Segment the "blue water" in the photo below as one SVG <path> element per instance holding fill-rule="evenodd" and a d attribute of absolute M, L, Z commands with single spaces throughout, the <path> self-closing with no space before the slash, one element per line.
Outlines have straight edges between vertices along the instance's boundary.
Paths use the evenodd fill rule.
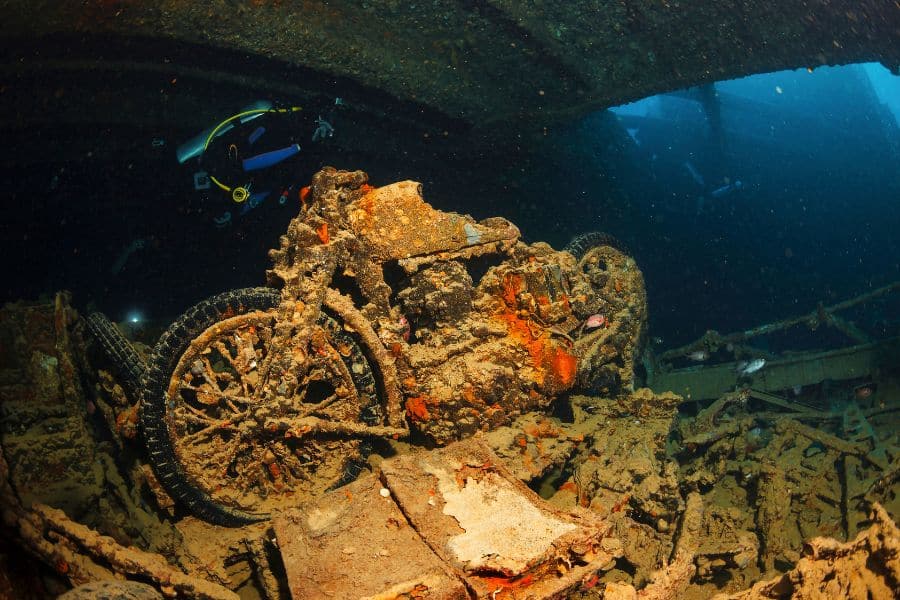
<path fill-rule="evenodd" d="M 820 301 L 827 305 L 900 279 L 900 244 L 896 232 L 900 226 L 900 135 L 896 116 L 900 113 L 900 80 L 878 64 L 771 73 L 715 84 L 721 126 L 716 132 L 700 101 L 682 94 L 662 95 L 613 109 L 635 141 L 628 146 L 617 177 L 619 186 L 631 203 L 631 213 L 612 220 L 606 227 L 630 243 L 647 280 L 651 310 L 651 329 L 672 344 L 690 340 L 709 328 L 731 331 L 810 310 Z M 855 317 L 874 335 L 898 334 L 898 302 L 877 302 Z M 710 191 L 740 180 L 742 189 L 718 198 L 710 198 Z M 603 215 L 598 215 L 593 222 L 603 228 Z"/>

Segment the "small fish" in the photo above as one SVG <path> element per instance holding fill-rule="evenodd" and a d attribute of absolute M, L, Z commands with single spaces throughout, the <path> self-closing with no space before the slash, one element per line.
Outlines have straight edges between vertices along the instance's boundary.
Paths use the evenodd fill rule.
<path fill-rule="evenodd" d="M 651 338 L 651 343 L 654 345 L 661 345 L 664 343 L 664 339 L 661 337 L 655 336 Z"/>
<path fill-rule="evenodd" d="M 759 371 L 766 365 L 766 359 L 758 358 L 751 361 L 742 361 L 737 364 L 737 372 L 743 376 L 750 375 Z"/>
<path fill-rule="evenodd" d="M 705 350 L 697 350 L 687 355 L 689 359 L 695 362 L 701 362 L 705 361 L 709 359 L 709 352 Z"/>
<path fill-rule="evenodd" d="M 858 386 L 854 388 L 854 397 L 858 400 L 865 400 L 871 397 L 875 393 L 876 389 L 875 385 L 871 383 L 867 383 Z"/>
<path fill-rule="evenodd" d="M 117 257 L 110 270 L 112 276 L 118 275 L 122 270 L 132 254 L 146 247 L 146 241 L 140 237 L 131 241 L 129 245 L 123 248 L 119 255 Z"/>
<path fill-rule="evenodd" d="M 411 326 L 407 318 L 403 315 L 401 315 L 398 320 L 397 323 L 400 329 L 400 334 L 403 340 L 407 342 L 409 341 L 411 332 Z"/>
<path fill-rule="evenodd" d="M 588 330 L 606 326 L 607 320 L 605 316 L 601 314 L 594 314 L 589 316 L 586 320 L 584 324 L 584 329 Z"/>

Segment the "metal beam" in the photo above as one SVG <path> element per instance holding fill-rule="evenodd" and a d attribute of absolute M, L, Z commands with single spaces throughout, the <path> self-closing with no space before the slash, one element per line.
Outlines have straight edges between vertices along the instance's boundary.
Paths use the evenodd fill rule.
<path fill-rule="evenodd" d="M 806 386 L 820 383 L 826 379 L 838 381 L 862 378 L 871 375 L 887 357 L 895 356 L 900 346 L 900 337 L 889 340 L 828 351 L 803 353 L 780 359 L 769 361 L 762 370 L 752 375 L 750 385 L 755 389 L 770 392 L 792 388 L 796 385 Z M 739 383 L 739 377 L 734 362 L 711 366 L 693 367 L 655 374 L 648 382 L 648 387 L 658 393 L 670 391 L 680 395 L 687 401 L 699 401 L 715 399 L 734 389 Z"/>
<path fill-rule="evenodd" d="M 67 58 L 67 47 L 54 47 L 54 40 L 122 40 L 161 67 L 206 69 L 216 62 L 215 54 L 256 57 L 283 66 L 284 76 L 269 86 L 286 85 L 309 89 L 303 78 L 310 73 L 351 81 L 362 87 L 473 125 L 523 120 L 536 126 L 657 93 L 749 74 L 789 68 L 879 60 L 892 67 L 900 66 L 900 7 L 892 0 L 810 0 L 697 2 L 579 0 L 568 2 L 525 3 L 518 0 L 463 0 L 409 4 L 388 0 L 307 0 L 303 2 L 189 2 L 182 0 L 121 2 L 69 0 L 36 3 L 29 0 L 0 1 L 5 30 L 20 36 L 0 42 L 7 65 L 46 57 Z M 96 45 L 93 68 L 122 58 L 122 44 Z M 217 70 L 239 72 L 242 61 L 225 62 Z M 33 43 L 24 53 L 22 43 Z"/>

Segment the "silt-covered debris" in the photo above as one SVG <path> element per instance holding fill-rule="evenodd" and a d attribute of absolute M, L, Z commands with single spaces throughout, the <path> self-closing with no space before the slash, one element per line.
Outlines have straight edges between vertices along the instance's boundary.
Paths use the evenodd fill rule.
<path fill-rule="evenodd" d="M 7 587 L 57 594 L 68 586 L 127 578 L 150 586 L 131 592 L 200 598 L 267 597 L 488 598 L 699 598 L 751 588 L 740 597 L 759 598 L 826 590 L 877 597 L 900 582 L 896 526 L 898 442 L 891 420 L 900 404 L 890 372 L 878 383 L 879 397 L 830 413 L 780 405 L 746 388 L 690 412 L 679 395 L 632 388 L 647 312 L 643 278 L 635 262 L 607 236 L 575 253 L 522 242 L 514 225 L 498 217 L 481 221 L 431 208 L 413 181 L 373 188 L 363 173 L 326 169 L 315 176 L 305 205 L 272 252 L 271 287 L 229 291 L 198 304 L 176 320 L 153 349 L 131 346 L 111 324 L 93 316 L 87 325 L 61 293 L 52 303 L 7 305 L 0 313 L 0 374 L 3 525 L 9 539 L 41 565 Z M 807 541 L 820 536 L 855 542 Z"/>

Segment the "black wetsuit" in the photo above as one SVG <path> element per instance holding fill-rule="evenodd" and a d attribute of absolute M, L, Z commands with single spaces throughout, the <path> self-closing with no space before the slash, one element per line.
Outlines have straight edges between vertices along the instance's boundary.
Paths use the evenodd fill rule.
<path fill-rule="evenodd" d="M 218 227 L 226 227 L 252 210 L 265 204 L 276 203 L 283 204 L 296 198 L 301 187 L 307 184 L 314 171 L 319 168 L 331 145 L 336 110 L 333 106 L 327 113 L 305 110 L 280 112 L 276 111 L 266 112 L 243 123 L 235 119 L 233 128 L 212 140 L 206 150 L 199 158 L 198 168 L 231 189 L 227 191 L 213 183 L 206 194 L 204 212 L 210 214 L 213 221 Z M 244 160 L 266 153 L 294 146 L 299 146 L 299 152 L 271 166 L 251 171 L 244 171 Z M 248 197 L 243 202 L 235 202 L 232 191 L 236 188 L 246 189 Z"/>

